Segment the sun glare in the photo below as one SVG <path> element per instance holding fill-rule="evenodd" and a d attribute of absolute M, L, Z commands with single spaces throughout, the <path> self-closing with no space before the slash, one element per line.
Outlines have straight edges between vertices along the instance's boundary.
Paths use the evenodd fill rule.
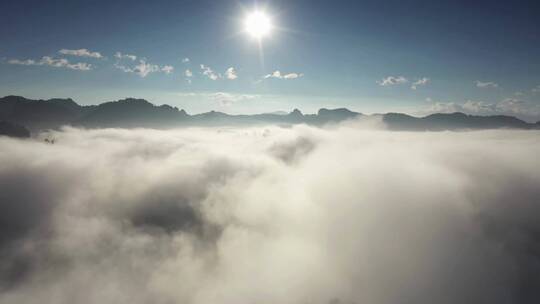
<path fill-rule="evenodd" d="M 265 36 L 269 34 L 272 28 L 271 20 L 264 12 L 256 11 L 247 16 L 245 22 L 245 29 L 249 34 L 255 38 L 260 39 Z"/>

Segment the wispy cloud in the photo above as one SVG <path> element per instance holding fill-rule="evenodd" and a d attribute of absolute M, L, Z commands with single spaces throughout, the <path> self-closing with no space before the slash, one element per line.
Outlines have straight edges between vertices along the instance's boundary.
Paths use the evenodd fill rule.
<path fill-rule="evenodd" d="M 92 65 L 87 63 L 80 62 L 76 63 L 70 63 L 67 59 L 61 58 L 54 58 L 47 56 L 43 56 L 40 60 L 28 59 L 24 60 L 14 59 L 8 60 L 8 64 L 20 65 L 31 66 L 48 66 L 60 68 L 65 68 L 75 70 L 87 71 L 92 69 Z"/>
<path fill-rule="evenodd" d="M 191 77 L 193 77 L 193 73 L 190 69 L 186 69 L 184 72 L 184 74 L 186 78 L 187 79 L 185 79 L 188 84 L 191 84 L 192 82 Z"/>
<path fill-rule="evenodd" d="M 163 72 L 166 74 L 170 74 L 174 71 L 174 67 L 173 67 L 169 65 L 166 65 L 162 67 L 161 70 Z"/>
<path fill-rule="evenodd" d="M 230 106 L 234 104 L 235 103 L 242 101 L 255 100 L 253 99 L 259 98 L 259 95 L 241 94 L 237 94 L 222 92 L 215 92 L 217 93 L 213 93 L 209 94 L 210 99 L 214 100 L 218 102 L 223 106 Z"/>
<path fill-rule="evenodd" d="M 190 59 L 186 57 L 187 58 L 183 58 L 182 61 L 182 63 L 189 63 L 190 61 Z"/>
<path fill-rule="evenodd" d="M 215 81 L 216 80 L 222 77 L 220 75 L 212 70 L 211 68 L 203 64 L 200 64 L 200 67 L 202 71 L 202 74 L 206 76 L 210 79 Z"/>
<path fill-rule="evenodd" d="M 28 65 L 26 66 L 35 65 L 40 65 L 39 63 L 32 59 L 21 60 L 17 59 L 11 59 L 7 61 L 9 62 L 7 63 L 11 64 L 18 65 Z"/>
<path fill-rule="evenodd" d="M 231 67 L 227 69 L 225 73 L 225 77 L 230 80 L 234 80 L 238 78 L 236 70 L 232 67 Z"/>
<path fill-rule="evenodd" d="M 416 90 L 419 86 L 423 86 L 429 83 L 431 79 L 424 77 L 422 78 L 421 78 L 416 81 L 411 85 L 411 89 Z"/>
<path fill-rule="evenodd" d="M 282 74 L 281 71 L 277 70 L 273 72 L 273 73 L 265 75 L 264 78 L 265 79 L 271 78 L 282 79 L 294 79 L 299 78 L 304 76 L 304 74 L 300 73 L 294 73 Z"/>
<path fill-rule="evenodd" d="M 481 88 L 497 88 L 499 85 L 497 83 L 491 82 L 484 82 L 477 80 L 475 83 L 476 87 Z"/>
<path fill-rule="evenodd" d="M 89 49 L 61 49 L 59 52 L 60 54 L 67 55 L 82 57 L 87 57 L 100 59 L 104 57 L 99 52 L 91 51 L 87 50 Z"/>
<path fill-rule="evenodd" d="M 128 54 L 124 54 L 120 52 L 116 52 L 114 56 L 115 58 L 120 59 L 128 59 L 134 61 L 137 59 L 137 56 Z"/>
<path fill-rule="evenodd" d="M 161 66 L 154 64 L 149 63 L 144 59 L 140 59 L 138 64 L 133 66 L 127 66 L 116 63 L 114 66 L 118 69 L 124 72 L 129 73 L 133 73 L 138 75 L 143 78 L 147 76 L 152 73 L 161 72 L 166 74 L 170 74 L 174 71 L 174 67 L 167 65 Z"/>
<path fill-rule="evenodd" d="M 403 84 L 408 82 L 408 81 L 405 77 L 401 76 L 388 76 L 377 82 L 380 86 L 387 86 Z"/>
<path fill-rule="evenodd" d="M 540 91 L 540 85 L 536 86 L 535 88 L 531 89 L 531 92 L 535 93 L 539 93 Z"/>

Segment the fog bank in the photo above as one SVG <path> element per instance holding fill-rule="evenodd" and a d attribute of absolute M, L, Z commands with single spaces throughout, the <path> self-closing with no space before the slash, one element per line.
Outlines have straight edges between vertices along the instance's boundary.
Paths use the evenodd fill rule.
<path fill-rule="evenodd" d="M 325 129 L 304 126 L 253 128 L 191 128 L 167 131 L 110 129 L 94 130 L 67 129 L 45 134 L 34 140 L 0 139 L 0 303 L 299 303 L 384 303 L 539 303 L 540 294 L 540 132 L 503 130 L 466 132 L 396 132 L 359 128 L 354 122 Z M 42 141 L 55 138 L 54 145 Z"/>

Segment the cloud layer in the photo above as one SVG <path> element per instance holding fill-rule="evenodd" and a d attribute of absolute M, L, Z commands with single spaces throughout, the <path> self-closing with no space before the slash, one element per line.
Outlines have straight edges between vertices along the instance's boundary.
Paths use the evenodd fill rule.
<path fill-rule="evenodd" d="M 478 303 L 537 303 L 540 298 L 539 218 L 540 184 L 540 137 L 537 131 L 492 131 L 448 133 L 414 133 L 365 130 L 355 123 L 326 129 L 306 127 L 279 128 L 150 130 L 66 130 L 41 135 L 41 139 L 22 141 L 0 137 L 0 179 L 2 211 L 0 215 L 0 303 L 88 303 Z M 43 143 L 45 137 L 57 139 L 54 145 Z"/>

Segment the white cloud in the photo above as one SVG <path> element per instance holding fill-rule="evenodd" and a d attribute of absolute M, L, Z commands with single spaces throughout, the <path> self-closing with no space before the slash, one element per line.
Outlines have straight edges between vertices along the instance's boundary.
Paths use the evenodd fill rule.
<path fill-rule="evenodd" d="M 8 60 L 9 64 L 21 65 L 32 66 L 48 66 L 60 68 L 65 68 L 75 70 L 87 71 L 93 69 L 91 64 L 81 62 L 77 63 L 70 63 L 67 59 L 61 58 L 56 59 L 48 56 L 44 56 L 38 61 L 31 59 L 22 60 L 14 59 Z"/>
<path fill-rule="evenodd" d="M 119 64 L 118 63 L 114 65 L 117 69 L 124 71 L 123 72 L 136 74 L 143 78 L 147 76 L 152 73 L 161 72 L 166 74 L 170 74 L 174 71 L 174 67 L 167 65 L 161 66 L 154 64 L 149 63 L 144 59 L 140 59 L 138 64 L 133 66 L 127 66 Z"/>
<path fill-rule="evenodd" d="M 124 72 L 128 73 L 132 73 L 133 71 L 134 70 L 126 66 L 121 65 L 117 63 L 113 65 L 115 66 L 114 67 Z"/>
<path fill-rule="evenodd" d="M 428 78 L 422 77 L 424 78 L 421 78 L 416 81 L 411 85 L 411 89 L 415 90 L 420 86 L 421 86 L 425 85 L 429 83 L 430 79 Z"/>
<path fill-rule="evenodd" d="M 39 139 L 19 140 L 0 137 L 0 155 L 2 191 L 0 282 L 0 303 L 74 303 L 126 303 L 135 304 L 158 303 L 274 303 L 289 304 L 378 303 L 536 303 L 540 296 L 538 270 L 539 222 L 540 144 L 537 131 L 496 130 L 468 132 L 393 132 L 363 130 L 352 125 L 324 129 L 305 126 L 282 127 L 272 126 L 244 128 L 183 128 L 172 130 L 124 129 L 81 130 L 69 128 L 40 135 L 58 139 L 54 145 L 46 145 Z"/>
<path fill-rule="evenodd" d="M 162 67 L 161 70 L 163 72 L 166 74 L 170 74 L 174 71 L 174 67 L 173 67 L 169 65 L 166 65 Z"/>
<path fill-rule="evenodd" d="M 497 88 L 499 85 L 497 83 L 491 82 L 484 82 L 477 80 L 475 83 L 476 87 L 481 88 Z"/>
<path fill-rule="evenodd" d="M 16 59 L 12 59 L 8 60 L 9 65 L 10 64 L 19 65 L 39 65 L 35 60 L 31 59 L 22 60 Z"/>
<path fill-rule="evenodd" d="M 271 78 L 282 79 L 294 79 L 299 78 L 304 76 L 304 74 L 300 73 L 293 73 L 283 74 L 278 70 L 277 70 L 273 72 L 273 73 L 265 75 L 264 78 L 265 79 Z"/>
<path fill-rule="evenodd" d="M 187 58 L 183 58 L 182 61 L 182 63 L 189 63 L 190 61 L 190 59 L 186 57 Z"/>
<path fill-rule="evenodd" d="M 103 56 L 98 52 L 89 51 L 88 49 L 77 49 L 73 50 L 67 49 L 62 49 L 58 52 L 61 54 L 74 56 L 83 57 L 98 58 L 103 58 Z"/>
<path fill-rule="evenodd" d="M 232 67 L 231 67 L 227 69 L 225 73 L 225 77 L 230 80 L 234 80 L 238 78 L 237 74 L 234 68 Z"/>
<path fill-rule="evenodd" d="M 303 76 L 303 74 L 293 73 L 288 73 L 290 74 L 286 74 L 282 77 L 285 79 L 295 79 Z"/>
<path fill-rule="evenodd" d="M 184 75 L 187 77 L 193 77 L 193 74 L 191 70 L 187 69 L 186 68 Z"/>
<path fill-rule="evenodd" d="M 401 76 L 389 76 L 387 77 L 382 79 L 382 80 L 376 82 L 381 86 L 387 86 L 403 84 L 408 82 L 408 81 L 405 77 Z"/>
<path fill-rule="evenodd" d="M 203 64 L 200 64 L 200 67 L 202 71 L 202 74 L 206 76 L 210 79 L 215 81 L 216 80 L 222 77 L 220 75 L 216 73 L 209 67 Z"/>
<path fill-rule="evenodd" d="M 533 93 L 539 93 L 540 91 L 540 85 L 537 86 L 531 90 Z"/>
<path fill-rule="evenodd" d="M 114 56 L 115 58 L 120 59 L 130 59 L 128 60 L 135 61 L 137 58 L 137 56 L 128 54 L 124 54 L 120 52 L 116 52 Z"/>
<path fill-rule="evenodd" d="M 138 65 L 136 65 L 132 71 L 142 77 L 146 77 L 148 74 L 160 71 L 160 69 L 158 65 L 148 63 L 144 60 L 140 60 Z"/>

